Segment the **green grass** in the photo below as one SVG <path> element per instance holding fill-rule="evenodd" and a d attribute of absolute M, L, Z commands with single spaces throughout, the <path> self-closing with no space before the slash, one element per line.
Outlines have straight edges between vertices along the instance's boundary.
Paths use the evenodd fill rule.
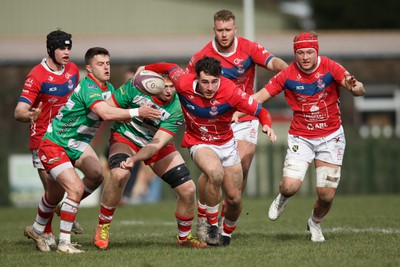
<path fill-rule="evenodd" d="M 294 196 L 289 202 L 281 218 L 275 222 L 267 220 L 267 208 L 273 199 L 246 199 L 238 227 L 234 233 L 230 247 L 224 248 L 216 247 L 204 249 L 193 249 L 176 247 L 176 224 L 173 214 L 175 203 L 170 200 L 154 204 L 118 207 L 111 228 L 111 236 L 109 250 L 99 251 L 92 244 L 93 230 L 97 222 L 98 208 L 81 208 L 77 218 L 86 231 L 81 235 L 72 236 L 73 240 L 82 244 L 83 254 L 69 255 L 59 254 L 55 252 L 43 253 L 36 251 L 32 240 L 27 240 L 23 235 L 23 228 L 32 223 L 36 212 L 36 208 L 0 208 L 2 233 L 0 250 L 1 266 L 297 266 L 400 266 L 400 223 L 399 196 L 394 195 L 356 196 L 344 196 L 338 195 L 335 200 L 334 206 L 322 226 L 326 240 L 324 243 L 312 243 L 305 228 L 315 197 Z M 54 218 L 54 230 L 58 230 L 58 218 Z"/>

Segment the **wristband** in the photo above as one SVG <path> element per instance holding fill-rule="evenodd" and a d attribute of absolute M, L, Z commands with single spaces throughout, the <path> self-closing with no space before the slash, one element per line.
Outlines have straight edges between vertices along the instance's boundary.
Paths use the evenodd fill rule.
<path fill-rule="evenodd" d="M 135 109 L 129 109 L 129 114 L 131 118 L 137 117 L 139 116 L 139 112 L 138 108 L 133 108 Z"/>
<path fill-rule="evenodd" d="M 267 125 L 268 125 L 270 128 L 272 124 L 272 120 L 271 117 L 269 113 L 266 109 L 262 108 L 260 112 L 258 117 L 260 122 L 262 126 Z"/>

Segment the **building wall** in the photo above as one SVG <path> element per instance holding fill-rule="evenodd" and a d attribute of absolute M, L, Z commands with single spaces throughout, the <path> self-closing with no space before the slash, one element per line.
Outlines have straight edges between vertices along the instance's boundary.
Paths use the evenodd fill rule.
<path fill-rule="evenodd" d="M 139 35 L 172 34 L 209 33 L 212 26 L 213 12 L 222 9 L 230 9 L 236 14 L 238 23 L 243 26 L 243 0 L 221 0 L 217 1 L 207 0 L 197 1 L 189 0 L 76 0 L 62 1 L 58 0 L 1 0 L 0 25 L 7 25 L 7 27 L 0 27 L 0 37 L 25 37 L 40 36 L 59 27 L 76 35 L 110 35 L 133 34 Z M 256 0 L 255 5 L 255 22 L 257 31 L 273 30 L 285 28 L 286 23 L 282 15 L 277 10 L 276 1 L 268 0 Z"/>

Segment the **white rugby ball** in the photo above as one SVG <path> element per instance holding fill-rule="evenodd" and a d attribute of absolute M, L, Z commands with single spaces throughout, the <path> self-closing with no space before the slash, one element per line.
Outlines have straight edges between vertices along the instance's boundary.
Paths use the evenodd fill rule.
<path fill-rule="evenodd" d="M 143 93 L 149 95 L 155 95 L 159 94 L 164 90 L 165 86 L 165 82 L 163 77 L 157 73 L 149 70 L 143 70 L 136 74 L 136 75 L 134 79 L 134 84 L 137 89 Z"/>

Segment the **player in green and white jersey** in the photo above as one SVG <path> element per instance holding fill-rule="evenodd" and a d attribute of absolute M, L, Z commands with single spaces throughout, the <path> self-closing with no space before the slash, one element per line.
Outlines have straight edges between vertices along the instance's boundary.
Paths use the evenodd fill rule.
<path fill-rule="evenodd" d="M 49 173 L 48 186 L 44 195 L 39 203 L 37 216 L 32 226 L 26 227 L 24 234 L 35 241 L 37 249 L 41 251 L 50 251 L 49 247 L 45 242 L 43 236 L 44 227 L 51 216 L 55 207 L 63 198 L 65 193 L 67 194 L 60 211 L 60 235 L 57 250 L 66 253 L 79 253 L 83 252 L 71 243 L 71 232 L 72 224 L 75 220 L 81 200 L 91 194 L 103 182 L 103 176 L 99 158 L 89 144 L 93 138 L 103 120 L 126 120 L 130 121 L 132 117 L 140 115 L 151 118 L 159 118 L 159 112 L 145 105 L 137 109 L 123 109 L 113 106 L 113 101 L 106 102 L 114 89 L 108 81 L 110 77 L 110 56 L 108 51 L 103 48 L 95 47 L 88 50 L 85 55 L 86 70 L 88 74 L 74 90 L 67 103 L 53 120 L 42 140 L 39 150 L 39 156 L 47 173 Z M 75 167 L 81 170 L 84 175 L 82 181 L 76 171 Z"/>
<path fill-rule="evenodd" d="M 196 198 L 196 187 L 190 176 L 189 171 L 181 155 L 171 141 L 176 134 L 179 126 L 183 124 L 183 116 L 178 96 L 169 78 L 165 77 L 165 88 L 162 93 L 155 96 L 149 96 L 141 93 L 134 86 L 132 79 L 128 81 L 115 92 L 112 97 L 121 108 L 137 108 L 145 104 L 151 103 L 155 108 L 161 112 L 161 117 L 157 119 L 143 119 L 137 116 L 129 123 L 114 122 L 111 130 L 109 160 L 109 165 L 111 172 L 110 178 L 104 183 L 98 224 L 95 229 L 94 244 L 101 249 L 107 249 L 109 242 L 109 229 L 115 211 L 122 196 L 126 184 L 130 176 L 130 169 L 121 169 L 120 164 L 137 153 L 144 155 L 138 158 L 151 167 L 154 173 L 170 185 L 178 197 L 175 212 L 178 228 L 177 245 L 202 248 L 207 244 L 200 242 L 190 234 L 192 221 L 194 217 Z"/>

